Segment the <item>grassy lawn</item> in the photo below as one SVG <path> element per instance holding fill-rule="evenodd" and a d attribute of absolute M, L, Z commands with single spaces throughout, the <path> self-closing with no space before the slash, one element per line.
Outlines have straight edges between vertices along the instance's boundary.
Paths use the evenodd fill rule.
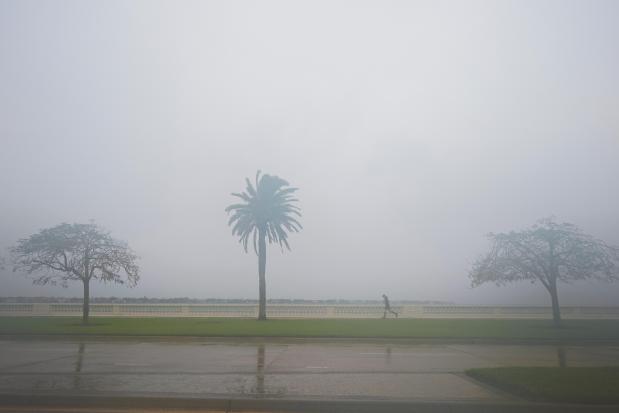
<path fill-rule="evenodd" d="M 472 369 L 466 372 L 471 377 L 511 393 L 531 400 L 576 403 L 614 404 L 619 402 L 619 367 L 507 367 L 503 368 Z"/>
<path fill-rule="evenodd" d="M 0 317 L 0 335 L 104 335 L 157 336 L 282 337 L 320 337 L 405 338 L 467 339 L 513 340 L 554 340 L 571 341 L 604 340 L 619 341 L 619 320 L 567 320 L 562 328 L 553 328 L 550 320 L 485 320 L 463 319 L 322 319 L 275 319 L 261 322 L 251 319 L 209 318 L 93 318 L 89 326 L 82 326 L 80 318 L 50 317 Z"/>

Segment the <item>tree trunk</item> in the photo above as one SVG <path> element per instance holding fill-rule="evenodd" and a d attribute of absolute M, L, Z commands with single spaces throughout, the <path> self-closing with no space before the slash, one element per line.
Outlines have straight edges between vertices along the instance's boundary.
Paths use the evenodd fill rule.
<path fill-rule="evenodd" d="M 549 294 L 550 292 L 552 302 L 553 320 L 555 326 L 557 327 L 561 325 L 561 319 L 560 308 L 559 304 L 557 286 L 556 281 L 550 283 Z"/>
<path fill-rule="evenodd" d="M 259 244 L 258 248 L 259 258 L 259 309 L 258 320 L 266 320 L 266 281 L 265 277 L 266 263 L 266 235 L 263 231 L 259 231 Z"/>
<path fill-rule="evenodd" d="M 83 285 L 84 289 L 83 296 L 83 317 L 82 321 L 84 325 L 88 323 L 89 315 L 89 280 L 83 280 Z"/>

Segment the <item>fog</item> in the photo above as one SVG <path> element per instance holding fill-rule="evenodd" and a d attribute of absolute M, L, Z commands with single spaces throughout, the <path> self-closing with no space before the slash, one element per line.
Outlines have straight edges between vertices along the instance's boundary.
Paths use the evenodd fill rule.
<path fill-rule="evenodd" d="M 18 239 L 62 222 L 87 222 L 92 219 L 131 245 L 141 258 L 141 280 L 136 289 L 93 284 L 93 296 L 214 297 L 257 298 L 257 257 L 246 253 L 228 228 L 225 207 L 235 201 L 229 193 L 244 190 L 244 177 L 253 177 L 258 169 L 284 178 L 299 189 L 303 231 L 290 236 L 291 253 L 272 245 L 267 252 L 267 293 L 270 298 L 310 298 L 379 299 L 384 292 L 393 300 L 433 300 L 487 304 L 548 304 L 547 292 L 539 285 L 486 286 L 472 290 L 467 274 L 474 259 L 489 247 L 484 234 L 528 227 L 538 219 L 552 215 L 610 243 L 619 246 L 619 47 L 619 2 L 607 1 L 401 1 L 311 1 L 302 2 L 162 1 L 49 2 L 0 1 L 0 245 L 3 255 Z M 560 287 L 562 304 L 607 305 L 619 300 L 619 284 L 584 282 Z M 0 296 L 81 296 L 80 284 L 69 288 L 33 286 L 26 278 L 7 269 L 0 276 Z"/>

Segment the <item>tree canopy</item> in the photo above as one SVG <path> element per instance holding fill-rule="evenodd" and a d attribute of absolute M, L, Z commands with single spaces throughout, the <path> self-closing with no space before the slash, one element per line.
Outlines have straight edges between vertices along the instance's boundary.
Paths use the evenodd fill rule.
<path fill-rule="evenodd" d="M 81 281 L 84 286 L 84 301 L 83 320 L 87 323 L 89 311 L 89 282 L 95 280 L 107 283 L 127 284 L 134 287 L 139 279 L 139 268 L 136 262 L 138 258 L 125 242 L 112 238 L 109 232 L 92 223 L 86 224 L 71 224 L 63 223 L 54 227 L 45 229 L 24 239 L 20 239 L 15 246 L 10 249 L 14 264 L 14 271 L 23 271 L 32 276 L 35 284 L 46 284 L 67 286 L 69 281 Z"/>
<path fill-rule="evenodd" d="M 557 223 L 551 218 L 544 218 L 529 228 L 521 231 L 513 231 L 506 233 L 492 233 L 488 235 L 491 245 L 490 251 L 478 259 L 474 264 L 469 274 L 473 287 L 489 282 L 501 285 L 512 282 L 525 280 L 534 283 L 541 283 L 551 295 L 553 306 L 553 314 L 556 322 L 560 322 L 557 288 L 557 281 L 568 283 L 578 280 L 595 279 L 610 281 L 619 279 L 619 249 L 582 232 L 578 227 L 569 223 Z"/>
<path fill-rule="evenodd" d="M 245 202 L 229 205 L 225 212 L 232 213 L 227 224 L 232 226 L 233 235 L 239 236 L 239 240 L 247 253 L 249 241 L 251 236 L 254 250 L 258 254 L 258 238 L 261 231 L 265 234 L 270 243 L 278 243 L 281 247 L 285 246 L 289 251 L 288 232 L 297 232 L 303 227 L 294 216 L 301 217 L 300 208 L 293 204 L 298 201 L 293 195 L 299 188 L 290 187 L 288 182 L 276 176 L 266 174 L 262 175 L 258 170 L 255 180 L 255 187 L 247 177 L 246 180 L 246 192 L 231 194 Z"/>
<path fill-rule="evenodd" d="M 85 224 L 71 224 L 63 223 L 54 227 L 45 229 L 24 239 L 20 239 L 15 246 L 10 249 L 14 262 L 14 270 L 22 270 L 30 274 L 37 274 L 33 281 L 36 284 L 59 284 L 66 286 L 68 281 L 77 280 L 97 280 L 105 282 L 122 284 L 127 283 L 131 286 L 135 286 L 139 280 L 139 268 L 136 263 L 137 257 L 124 241 L 113 239 L 109 233 L 93 223 Z"/>

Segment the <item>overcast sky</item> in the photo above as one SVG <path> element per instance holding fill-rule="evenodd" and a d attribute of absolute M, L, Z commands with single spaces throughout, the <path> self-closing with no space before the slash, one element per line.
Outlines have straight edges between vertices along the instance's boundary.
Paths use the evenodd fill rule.
<path fill-rule="evenodd" d="M 276 246 L 268 250 L 267 289 L 270 298 L 325 298 L 378 299 L 385 292 L 393 299 L 441 300 L 485 304 L 548 304 L 547 294 L 540 286 L 520 285 L 471 289 L 467 274 L 473 260 L 489 246 L 483 234 L 525 228 L 544 216 L 555 215 L 612 244 L 619 244 L 619 6 L 617 1 L 294 1 L 0 1 L 0 248 L 4 251 L 18 239 L 62 222 L 88 222 L 91 218 L 125 241 L 141 256 L 142 280 L 137 288 L 92 286 L 94 296 L 257 297 L 257 257 L 245 253 L 227 226 L 226 207 L 257 169 L 282 177 L 299 188 L 305 230 L 290 237 L 292 252 L 283 255 Z M 584 283 L 559 287 L 563 304 L 610 304 L 619 300 L 619 284 Z M 81 287 L 36 287 L 24 277 L 7 271 L 0 274 L 0 295 L 81 295 Z"/>

